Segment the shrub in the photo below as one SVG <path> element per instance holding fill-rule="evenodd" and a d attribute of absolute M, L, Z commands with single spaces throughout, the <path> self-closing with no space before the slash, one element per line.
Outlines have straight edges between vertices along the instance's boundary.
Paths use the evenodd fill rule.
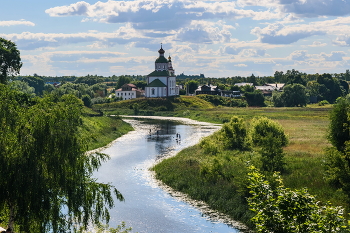
<path fill-rule="evenodd" d="M 271 185 L 262 174 L 257 171 L 252 165 L 248 174 L 250 194 L 253 195 L 248 198 L 248 203 L 252 211 L 257 214 L 251 219 L 255 224 L 257 232 L 277 232 L 281 233 L 298 232 L 338 232 L 345 231 L 347 227 L 343 214 L 343 209 L 340 207 L 332 207 L 329 202 L 324 206 L 320 206 L 314 196 L 310 195 L 306 189 L 297 190 L 293 191 L 284 187 L 281 177 L 276 173 L 273 174 L 275 185 Z"/>
<path fill-rule="evenodd" d="M 231 118 L 230 122 L 224 124 L 221 130 L 221 134 L 223 138 L 223 141 L 225 148 L 232 149 L 244 150 L 248 150 L 251 148 L 250 147 L 247 135 L 248 135 L 248 131 L 244 122 L 242 118 L 239 118 L 235 116 Z"/>
<path fill-rule="evenodd" d="M 253 118 L 251 125 L 252 127 L 250 132 L 250 136 L 252 140 L 253 145 L 260 147 L 261 151 L 262 159 L 261 157 L 263 170 L 268 171 L 282 171 L 284 166 L 284 156 L 282 147 L 286 146 L 288 143 L 288 139 L 284 132 L 283 128 L 280 124 L 269 119 L 265 117 L 259 118 Z"/>

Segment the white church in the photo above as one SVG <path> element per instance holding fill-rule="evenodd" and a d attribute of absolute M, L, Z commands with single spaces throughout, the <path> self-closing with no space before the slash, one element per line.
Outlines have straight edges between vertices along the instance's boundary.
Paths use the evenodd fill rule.
<path fill-rule="evenodd" d="M 155 70 L 147 76 L 147 85 L 145 88 L 145 97 L 166 97 L 179 95 L 179 88 L 176 84 L 176 79 L 175 72 L 172 66 L 171 57 L 169 56 L 167 60 L 164 56 L 165 52 L 161 46 L 159 51 L 159 56 L 155 62 Z"/>

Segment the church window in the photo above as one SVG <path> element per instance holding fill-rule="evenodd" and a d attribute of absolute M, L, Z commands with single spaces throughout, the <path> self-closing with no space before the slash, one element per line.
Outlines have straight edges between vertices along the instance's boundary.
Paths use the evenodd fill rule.
<path fill-rule="evenodd" d="M 156 94 L 155 93 L 155 89 L 153 87 L 151 91 L 152 95 Z"/>

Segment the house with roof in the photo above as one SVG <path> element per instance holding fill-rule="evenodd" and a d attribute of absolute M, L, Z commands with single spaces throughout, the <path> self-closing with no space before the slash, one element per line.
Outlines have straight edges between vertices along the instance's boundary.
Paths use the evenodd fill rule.
<path fill-rule="evenodd" d="M 124 100 L 132 99 L 134 98 L 138 98 L 142 96 L 143 95 L 143 91 L 139 89 L 133 84 L 124 84 L 121 88 L 116 90 L 115 92 L 115 96 L 118 97 L 120 97 Z"/>
<path fill-rule="evenodd" d="M 145 97 L 167 97 L 179 95 L 179 88 L 176 84 L 176 80 L 175 71 L 172 66 L 171 57 L 165 58 L 164 54 L 165 52 L 161 46 L 160 50 L 158 51 L 159 55 L 155 62 L 155 70 L 147 75 L 147 80 L 146 78 L 147 85 L 145 88 Z"/>

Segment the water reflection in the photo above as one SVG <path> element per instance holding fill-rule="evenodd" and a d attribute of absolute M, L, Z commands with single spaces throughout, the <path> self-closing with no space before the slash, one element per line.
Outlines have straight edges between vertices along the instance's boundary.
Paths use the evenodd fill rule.
<path fill-rule="evenodd" d="M 239 231 L 217 220 L 211 219 L 196 208 L 177 198 L 160 188 L 148 169 L 158 160 L 167 156 L 173 155 L 184 148 L 198 143 L 201 137 L 206 136 L 217 130 L 217 127 L 206 126 L 202 125 L 186 125 L 171 121 L 147 120 L 125 120 L 133 125 L 135 131 L 129 133 L 118 139 L 111 147 L 101 151 L 108 154 L 112 157 L 107 163 L 103 164 L 99 170 L 95 175 L 100 181 L 112 183 L 122 193 L 125 198 L 125 202 L 116 202 L 115 208 L 110 211 L 111 215 L 110 226 L 114 227 L 124 221 L 133 228 L 133 232 L 226 232 L 237 232 Z M 179 133 L 182 141 L 176 140 Z"/>

